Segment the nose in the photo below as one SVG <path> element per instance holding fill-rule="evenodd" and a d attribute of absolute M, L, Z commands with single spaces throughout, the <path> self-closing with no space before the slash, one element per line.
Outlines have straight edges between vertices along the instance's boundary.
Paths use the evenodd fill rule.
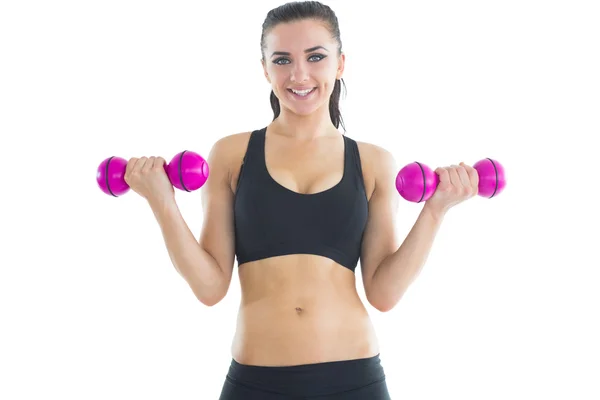
<path fill-rule="evenodd" d="M 292 82 L 299 83 L 300 83 L 304 82 L 308 80 L 308 69 L 304 63 L 298 62 L 299 63 L 295 63 L 295 64 L 291 70 L 291 74 L 290 78 Z"/>

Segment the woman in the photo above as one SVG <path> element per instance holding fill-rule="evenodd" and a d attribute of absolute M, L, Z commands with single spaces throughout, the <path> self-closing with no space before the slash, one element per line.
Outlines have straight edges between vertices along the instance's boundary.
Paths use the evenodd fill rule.
<path fill-rule="evenodd" d="M 163 171 L 164 159 L 152 157 L 129 160 L 125 179 L 132 189 L 147 199 L 161 228 L 173 264 L 202 303 L 208 306 L 216 305 L 227 294 L 237 256 L 242 298 L 232 350 L 232 361 L 222 389 L 221 400 L 306 398 L 341 399 L 390 399 L 380 359 L 377 338 L 367 312 L 358 295 L 355 284 L 355 271 L 359 258 L 366 297 L 375 309 L 386 312 L 395 306 L 423 265 L 446 210 L 477 193 L 477 174 L 465 164 L 436 169 L 442 181 L 433 197 L 426 202 L 414 227 L 400 247 L 394 228 L 398 194 L 395 188 L 396 164 L 391 154 L 378 146 L 350 139 L 338 131 L 341 121 L 339 102 L 344 61 L 337 18 L 330 8 L 317 2 L 287 3 L 269 12 L 264 23 L 261 41 L 263 73 L 272 87 L 271 102 L 275 117 L 266 128 L 226 136 L 213 145 L 208 158 L 212 173 L 202 190 L 204 220 L 198 244 L 175 204 L 173 189 Z"/>

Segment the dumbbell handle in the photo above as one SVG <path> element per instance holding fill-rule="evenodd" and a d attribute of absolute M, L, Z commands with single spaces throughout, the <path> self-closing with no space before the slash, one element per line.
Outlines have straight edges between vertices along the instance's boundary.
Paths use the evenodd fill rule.
<path fill-rule="evenodd" d="M 418 162 L 414 162 L 402 168 L 397 175 L 396 180 L 396 187 L 400 195 L 405 199 L 412 202 L 418 202 L 427 201 L 434 193 L 439 183 L 439 176 L 426 165 Z M 495 197 L 503 191 L 506 185 L 505 175 L 503 166 L 497 161 L 489 158 L 481 160 L 474 164 L 473 168 L 477 171 L 479 179 L 478 191 L 478 195 L 489 198 Z"/>

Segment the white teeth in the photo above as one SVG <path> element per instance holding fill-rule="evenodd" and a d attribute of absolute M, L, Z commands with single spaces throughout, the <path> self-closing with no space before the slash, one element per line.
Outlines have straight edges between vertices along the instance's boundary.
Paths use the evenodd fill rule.
<path fill-rule="evenodd" d="M 301 96 L 305 96 L 311 92 L 313 91 L 313 89 L 299 90 L 290 89 L 294 92 L 294 93 Z"/>

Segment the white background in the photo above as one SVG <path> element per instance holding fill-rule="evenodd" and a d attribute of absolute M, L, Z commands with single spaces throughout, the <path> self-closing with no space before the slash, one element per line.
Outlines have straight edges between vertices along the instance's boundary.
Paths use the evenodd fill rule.
<path fill-rule="evenodd" d="M 240 293 L 236 270 L 228 296 L 212 309 L 199 303 L 170 263 L 158 225 L 146 203 L 133 192 L 117 199 L 102 194 L 95 183 L 96 167 L 107 156 L 160 155 L 168 159 L 185 148 L 205 155 L 221 136 L 263 127 L 270 122 L 269 88 L 260 67 L 260 28 L 267 11 L 281 2 L 115 1 L 23 1 L 4 1 L 0 7 L 0 123 L 2 163 L 0 286 L 0 399 L 217 399 L 227 370 Z M 380 338 L 382 359 L 393 399 L 600 399 L 598 211 L 597 147 L 590 145 L 600 132 L 600 14 L 591 1 L 503 1 L 353 2 L 327 1 L 338 14 L 347 61 L 344 77 L 348 90 L 341 106 L 349 137 L 390 148 L 400 166 L 418 160 L 433 167 L 494 157 L 506 167 L 507 189 L 493 200 L 476 197 L 449 212 L 421 275 L 393 311 L 381 314 L 367 304 Z M 190 228 L 198 235 L 202 224 L 200 191 L 177 194 L 177 201 Z M 398 230 L 407 234 L 422 205 L 401 201 Z M 358 273 L 358 294 L 365 296 Z"/>

